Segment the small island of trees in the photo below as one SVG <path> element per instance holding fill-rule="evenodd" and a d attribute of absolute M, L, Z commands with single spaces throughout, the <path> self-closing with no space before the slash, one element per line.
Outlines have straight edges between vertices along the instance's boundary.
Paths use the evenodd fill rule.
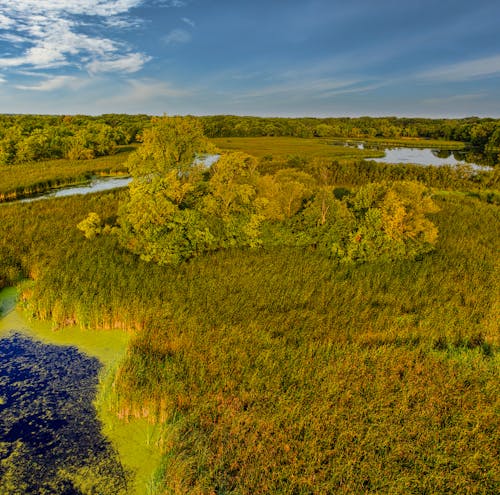
<path fill-rule="evenodd" d="M 272 245 L 313 247 L 336 261 L 368 261 L 380 258 L 390 260 L 414 258 L 431 250 L 437 239 L 437 229 L 425 215 L 438 211 L 426 187 L 416 182 L 404 181 L 370 183 L 352 194 L 336 190 L 327 164 L 320 161 L 313 162 L 307 172 L 285 167 L 272 174 L 260 175 L 256 158 L 241 152 L 224 152 L 210 168 L 205 167 L 201 158 L 208 153 L 215 153 L 214 147 L 204 135 L 199 121 L 188 117 L 165 117 L 153 119 L 153 125 L 144 131 L 141 147 L 129 157 L 128 167 L 133 179 L 129 187 L 129 199 L 122 205 L 118 218 L 120 237 L 125 246 L 145 260 L 174 265 L 201 254 L 226 248 L 259 247 Z M 93 212 L 80 226 L 88 237 L 100 230 Z"/>

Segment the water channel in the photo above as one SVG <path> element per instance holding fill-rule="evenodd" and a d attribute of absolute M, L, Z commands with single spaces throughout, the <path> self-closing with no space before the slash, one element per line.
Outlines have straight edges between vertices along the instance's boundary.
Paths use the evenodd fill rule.
<path fill-rule="evenodd" d="M 85 185 L 71 186 L 49 191 L 36 196 L 13 201 L 16 202 L 31 202 L 41 200 L 75 195 L 101 192 L 113 189 L 125 187 L 132 181 L 132 177 L 95 177 L 92 181 Z M 220 155 L 218 154 L 210 154 L 198 158 L 195 160 L 195 164 L 200 164 L 207 168 L 211 166 L 219 159 Z"/>
<path fill-rule="evenodd" d="M 76 186 L 67 187 L 44 193 L 38 196 L 22 199 L 18 202 L 30 202 L 45 199 L 64 197 L 73 195 L 95 193 L 127 186 L 132 180 L 130 177 L 107 177 L 105 178 L 94 178 L 89 184 Z"/>

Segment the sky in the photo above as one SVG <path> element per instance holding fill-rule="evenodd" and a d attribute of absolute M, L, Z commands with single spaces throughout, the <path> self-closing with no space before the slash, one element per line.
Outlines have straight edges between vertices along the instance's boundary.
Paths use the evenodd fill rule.
<path fill-rule="evenodd" d="M 500 0 L 203 0 L 0 0 L 0 113 L 84 114 L 125 113 L 200 115 L 225 114 L 267 116 L 412 116 L 431 117 L 500 116 Z"/>

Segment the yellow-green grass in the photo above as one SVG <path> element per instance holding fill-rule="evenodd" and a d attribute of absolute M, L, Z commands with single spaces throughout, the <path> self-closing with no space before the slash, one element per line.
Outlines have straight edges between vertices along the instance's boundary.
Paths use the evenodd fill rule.
<path fill-rule="evenodd" d="M 259 158 L 266 156 L 280 157 L 297 156 L 305 158 L 323 157 L 332 158 L 374 158 L 383 156 L 383 152 L 376 150 L 362 150 L 355 148 L 346 147 L 341 145 L 332 145 L 330 140 L 324 139 L 288 137 L 253 137 L 247 138 L 233 137 L 231 138 L 215 138 L 211 141 L 222 150 L 233 151 L 242 151 Z"/>
<path fill-rule="evenodd" d="M 11 332 L 20 332 L 32 338 L 49 344 L 65 346 L 75 346 L 83 353 L 98 358 L 103 365 L 100 375 L 98 394 L 95 403 L 98 415 L 103 425 L 103 434 L 110 440 L 117 451 L 123 465 L 130 475 L 129 493 L 140 495 L 151 492 L 149 487 L 153 484 L 154 472 L 161 459 L 157 445 L 159 427 L 138 418 L 127 422 L 121 421 L 115 414 L 110 414 L 107 408 L 113 380 L 118 365 L 125 355 L 131 334 L 120 330 L 100 330 L 84 329 L 78 326 L 57 327 L 50 321 L 31 320 L 27 313 L 20 308 L 16 308 L 18 288 L 10 287 L 0 291 L 0 339 Z M 0 395 L 0 405 L 2 400 Z"/>
<path fill-rule="evenodd" d="M 91 160 L 73 160 L 61 159 L 5 166 L 0 166 L 0 202 L 27 197 L 65 186 L 86 183 L 95 175 L 118 175 L 127 173 L 126 161 L 130 152 L 135 148 L 128 146 L 119 148 L 116 154 Z"/>

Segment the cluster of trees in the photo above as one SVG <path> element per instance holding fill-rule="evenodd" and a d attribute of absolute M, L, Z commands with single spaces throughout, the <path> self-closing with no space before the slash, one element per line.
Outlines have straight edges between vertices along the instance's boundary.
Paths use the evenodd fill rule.
<path fill-rule="evenodd" d="M 311 173 L 293 168 L 283 168 L 272 174 L 260 175 L 256 158 L 241 152 L 223 153 L 208 170 L 200 159 L 201 155 L 214 151 L 197 121 L 190 118 L 164 117 L 155 119 L 153 125 L 144 131 L 143 144 L 129 159 L 129 170 L 133 177 L 129 190 L 129 200 L 123 205 L 119 219 L 121 226 L 120 235 L 126 246 L 146 260 L 164 264 L 176 264 L 199 254 L 230 247 L 254 247 L 272 244 L 312 246 L 339 260 L 366 261 L 382 257 L 389 259 L 411 258 L 429 251 L 437 240 L 437 230 L 426 215 L 436 211 L 424 185 L 406 181 L 365 185 L 352 195 L 335 190 L 327 164 L 318 159 L 311 164 Z M 99 232 L 100 226 L 94 213 L 81 226 L 88 238 Z"/>
<path fill-rule="evenodd" d="M 114 153 L 116 146 L 130 143 L 135 141 L 138 133 L 144 124 L 142 116 L 102 116 L 98 118 L 79 116 L 17 116 L 5 115 L 0 117 L 0 165 L 16 164 L 50 159 L 65 158 L 75 160 L 96 158 Z"/>

